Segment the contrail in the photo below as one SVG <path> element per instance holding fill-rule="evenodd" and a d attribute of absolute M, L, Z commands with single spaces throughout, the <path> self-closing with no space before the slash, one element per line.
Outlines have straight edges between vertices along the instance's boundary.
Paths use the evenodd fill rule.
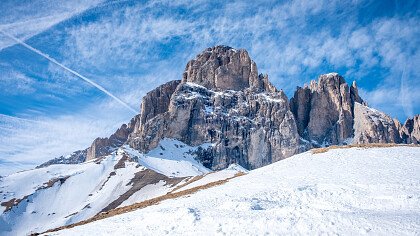
<path fill-rule="evenodd" d="M 0 29 L 0 33 L 4 34 L 6 36 L 15 41 L 19 44 L 34 52 L 67 71 L 76 76 L 95 87 L 106 94 L 119 103 L 131 111 L 136 114 L 138 114 L 138 112 L 120 99 L 105 89 L 105 88 L 91 80 L 71 69 L 60 63 L 53 58 L 37 49 L 29 45 L 17 38 L 12 35 L 9 34 Z"/>
<path fill-rule="evenodd" d="M 406 85 L 407 76 L 406 73 L 406 68 L 407 64 L 405 64 L 402 72 L 400 86 L 400 99 L 401 105 L 406 116 L 408 117 L 412 117 L 413 115 L 413 108 L 412 103 L 411 94 L 408 87 Z"/>

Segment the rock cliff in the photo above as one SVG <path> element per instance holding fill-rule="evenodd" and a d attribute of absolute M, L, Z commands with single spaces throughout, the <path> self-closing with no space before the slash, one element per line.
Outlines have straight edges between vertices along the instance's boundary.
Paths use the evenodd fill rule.
<path fill-rule="evenodd" d="M 342 77 L 336 73 L 322 74 L 317 81 L 311 81 L 309 86 L 298 87 L 290 101 L 282 90 L 275 88 L 269 81 L 267 75 L 259 74 L 256 63 L 250 58 L 248 52 L 243 49 L 238 50 L 225 46 L 218 46 L 207 49 L 188 62 L 181 80 L 167 82 L 146 94 L 142 100 L 139 114 L 108 138 L 97 138 L 90 147 L 74 156 L 68 163 L 83 160 L 90 160 L 107 155 L 125 144 L 143 153 L 162 146 L 161 142 L 165 139 L 175 139 L 189 146 L 197 147 L 192 155 L 206 167 L 215 170 L 226 168 L 229 164 L 236 163 L 248 169 L 258 168 L 314 147 L 355 143 L 420 143 L 420 115 L 406 121 L 404 125 L 383 113 L 368 107 L 366 103 L 359 95 L 355 81 L 350 87 Z M 64 162 L 60 158 L 55 162 Z"/>
<path fill-rule="evenodd" d="M 171 138 L 179 140 L 188 145 L 195 146 L 205 143 L 211 143 L 208 149 L 197 152 L 197 158 L 207 167 L 213 169 L 222 169 L 233 163 L 237 163 L 248 169 L 257 168 L 287 157 L 299 152 L 299 139 L 294 118 L 289 108 L 288 100 L 283 91 L 279 91 L 269 83 L 267 76 L 259 75 L 255 63 L 249 57 L 245 50 L 237 50 L 223 46 L 219 46 L 208 49 L 187 64 L 183 79 L 175 90 L 171 89 L 166 92 L 171 98 L 160 105 L 167 107 L 166 111 L 147 115 L 147 118 L 143 119 L 130 136 L 128 142 L 133 148 L 146 152 L 156 147 L 163 138 Z M 150 106 L 155 107 L 159 105 L 158 100 L 148 99 L 143 99 L 142 107 Z M 154 104 L 148 106 L 149 101 Z"/>
<path fill-rule="evenodd" d="M 355 82 L 350 89 L 343 77 L 335 73 L 321 75 L 317 81 L 311 81 L 310 86 L 306 86 L 302 88 L 298 87 L 293 97 L 290 102 L 290 108 L 296 118 L 299 135 L 310 142 L 315 146 L 343 144 L 348 144 L 353 136 L 354 101 L 364 102 L 360 98 Z"/>
<path fill-rule="evenodd" d="M 405 122 L 403 126 L 401 128 L 401 138 L 407 143 L 420 144 L 420 115 L 417 115 L 412 118 L 408 118 Z"/>
<path fill-rule="evenodd" d="M 113 134 L 108 138 L 96 138 L 93 142 L 91 146 L 86 150 L 86 161 L 87 161 L 103 156 L 108 155 L 124 144 L 126 142 L 129 135 L 133 130 L 136 123 L 137 117 L 133 118 L 129 124 L 124 124 Z"/>
<path fill-rule="evenodd" d="M 396 124 L 394 120 L 387 115 L 382 112 L 376 110 L 356 102 L 354 112 L 355 117 L 354 120 L 354 143 L 401 143 L 400 133 Z"/>

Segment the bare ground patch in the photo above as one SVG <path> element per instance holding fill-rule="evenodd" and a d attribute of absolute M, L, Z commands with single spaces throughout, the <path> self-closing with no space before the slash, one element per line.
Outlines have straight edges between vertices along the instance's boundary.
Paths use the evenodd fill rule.
<path fill-rule="evenodd" d="M 108 205 L 103 210 L 102 208 L 101 212 L 108 212 L 116 208 L 120 205 L 131 196 L 135 193 L 140 190 L 144 187 L 148 185 L 155 184 L 161 181 L 165 181 L 166 185 L 174 186 L 180 182 L 185 178 L 170 178 L 164 175 L 149 169 L 147 169 L 137 172 L 134 177 L 127 185 L 133 185 L 130 189 Z"/>
<path fill-rule="evenodd" d="M 338 146 L 339 145 L 333 145 L 328 147 L 316 148 L 311 150 L 313 154 L 325 153 L 326 152 L 333 149 L 346 149 L 355 147 L 360 148 L 374 148 L 393 147 L 407 146 L 412 147 L 420 147 L 420 145 L 410 144 L 404 144 L 386 143 L 371 143 L 367 144 L 354 144 Z"/>

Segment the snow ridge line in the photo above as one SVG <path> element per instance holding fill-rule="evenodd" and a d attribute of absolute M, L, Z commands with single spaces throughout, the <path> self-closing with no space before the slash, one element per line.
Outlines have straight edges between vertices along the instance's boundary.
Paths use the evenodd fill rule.
<path fill-rule="evenodd" d="M 33 233 L 30 235 L 38 235 L 60 231 L 60 230 L 72 228 L 78 226 L 87 224 L 96 221 L 114 216 L 130 212 L 147 207 L 152 205 L 156 205 L 165 200 L 173 199 L 181 197 L 195 193 L 201 190 L 204 190 L 213 187 L 221 185 L 226 183 L 230 180 L 234 178 L 246 175 L 246 173 L 242 172 L 238 172 L 232 177 L 231 177 L 213 182 L 200 186 L 185 190 L 177 192 L 170 192 L 164 195 L 131 205 L 114 209 L 109 211 L 100 213 L 93 217 L 89 219 L 72 224 L 48 230 L 44 232 L 40 233 Z M 191 183 L 196 181 L 192 181 Z"/>

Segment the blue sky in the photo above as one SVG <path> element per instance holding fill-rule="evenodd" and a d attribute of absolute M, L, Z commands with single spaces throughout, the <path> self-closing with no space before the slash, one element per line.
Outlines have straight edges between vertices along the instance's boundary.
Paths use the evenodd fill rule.
<path fill-rule="evenodd" d="M 181 78 L 186 63 L 205 48 L 220 44 L 247 49 L 258 67 L 260 73 L 266 73 L 274 84 L 290 97 L 296 87 L 304 84 L 324 73 L 339 72 L 348 82 L 357 81 L 361 94 L 371 106 L 403 121 L 409 116 L 420 113 L 420 59 L 418 47 L 420 39 L 420 1 L 325 1 L 321 0 L 279 1 L 165 1 L 102 1 L 28 0 L 18 1 L 2 0 L 0 4 L 0 29 L 22 40 L 97 83 L 138 111 L 144 93 L 164 82 Z M 0 156 L 0 169 L 10 168 L 10 162 L 16 169 L 25 168 L 54 157 L 87 147 L 95 137 L 108 135 L 121 124 L 129 121 L 134 114 L 96 88 L 20 45 L 0 33 Z"/>

